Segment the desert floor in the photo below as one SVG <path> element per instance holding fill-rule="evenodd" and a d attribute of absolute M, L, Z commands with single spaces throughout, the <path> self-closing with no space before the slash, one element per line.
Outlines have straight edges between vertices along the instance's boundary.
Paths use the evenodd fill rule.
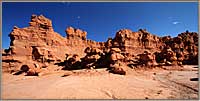
<path fill-rule="evenodd" d="M 59 72 L 45 73 L 38 77 L 32 76 L 14 75 L 6 73 L 2 73 L 2 98 L 5 99 L 198 99 L 198 66 L 173 67 L 168 66 L 168 67 L 157 68 L 151 69 L 139 69 L 133 70 L 135 69 L 130 70 L 127 75 L 121 75 L 109 73 L 106 69 L 86 70 L 63 71 Z"/>

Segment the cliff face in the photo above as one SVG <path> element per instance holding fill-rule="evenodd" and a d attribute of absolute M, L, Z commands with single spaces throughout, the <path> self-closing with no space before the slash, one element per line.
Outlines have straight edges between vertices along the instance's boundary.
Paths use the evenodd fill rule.
<path fill-rule="evenodd" d="M 141 29 L 137 32 L 132 32 L 131 30 L 127 29 L 122 29 L 124 30 L 119 30 L 116 34 L 116 35 L 112 41 L 112 45 L 110 46 L 114 47 L 118 47 L 123 51 L 126 53 L 135 54 L 141 53 L 141 51 L 148 50 L 152 50 L 152 52 L 158 50 L 159 50 L 160 46 L 164 45 L 163 44 L 163 43 L 159 41 L 162 39 L 150 33 L 145 30 Z"/>
<path fill-rule="evenodd" d="M 176 37 L 172 38 L 170 36 L 164 37 L 163 36 L 162 40 L 165 44 L 165 47 L 169 47 L 176 53 L 176 57 L 180 60 L 183 60 L 183 64 L 196 64 L 197 66 L 198 62 L 198 33 L 194 32 L 191 32 L 187 31 L 185 32 L 184 32 L 180 34 Z"/>
<path fill-rule="evenodd" d="M 18 28 L 15 26 L 9 36 L 11 40 L 10 45 L 10 54 L 12 54 L 18 56 L 23 56 L 31 59 L 33 55 L 34 57 L 33 51 L 38 51 L 38 54 L 42 55 L 46 58 L 48 58 L 48 55 L 54 54 L 56 59 L 54 60 L 61 60 L 65 59 L 65 54 L 68 53 L 75 54 L 75 53 L 81 56 L 85 55 L 84 54 L 83 49 L 84 49 L 89 46 L 99 47 L 103 45 L 94 41 L 87 40 L 86 38 L 87 32 L 83 31 L 79 29 L 75 29 L 71 27 L 67 28 L 66 31 L 67 37 L 65 38 L 61 36 L 53 30 L 51 20 L 48 19 L 41 15 L 40 16 L 32 15 L 31 18 L 31 22 L 29 22 L 30 26 L 25 28 Z"/>
<path fill-rule="evenodd" d="M 174 38 L 168 37 L 159 37 L 152 34 L 142 29 L 136 32 L 132 32 L 131 30 L 127 29 L 123 29 L 118 31 L 113 39 L 109 38 L 106 42 L 97 42 L 87 39 L 87 32 L 82 30 L 69 27 L 65 30 L 66 34 L 66 37 L 63 37 L 59 34 L 54 31 L 51 20 L 43 16 L 32 15 L 31 20 L 28 27 L 23 28 L 19 28 L 15 26 L 12 31 L 9 35 L 11 41 L 9 49 L 6 49 L 2 51 L 3 68 L 14 67 L 9 70 L 6 71 L 14 70 L 19 68 L 21 64 L 32 62 L 36 62 L 43 63 L 46 61 L 50 61 L 54 63 L 64 61 L 66 54 L 77 54 L 80 58 L 85 56 L 84 50 L 88 47 L 93 48 L 97 48 L 101 50 L 109 50 L 112 48 L 118 48 L 124 53 L 128 53 L 132 55 L 137 54 L 143 53 L 145 50 L 149 50 L 151 52 L 161 51 L 165 47 L 171 47 L 173 51 L 179 54 L 183 54 L 184 58 L 189 61 L 193 58 L 198 58 L 198 34 L 194 32 L 191 33 L 187 31 L 178 35 L 179 36 Z M 177 55 L 178 58 L 181 55 Z"/>
<path fill-rule="evenodd" d="M 6 61 L 4 64 L 11 64 L 13 63 L 8 61 L 13 59 L 18 61 L 22 61 L 20 62 L 23 63 L 27 61 L 38 61 L 40 62 L 45 60 L 60 61 L 64 61 L 65 57 L 65 54 L 76 54 L 82 57 L 85 55 L 84 50 L 87 47 L 97 47 L 99 48 L 104 46 L 104 43 L 96 42 L 91 40 L 87 40 L 86 38 L 87 32 L 83 31 L 79 29 L 75 29 L 71 27 L 67 28 L 66 30 L 66 34 L 67 34 L 66 38 L 55 32 L 54 31 L 51 20 L 47 18 L 42 15 L 38 16 L 36 15 L 32 15 L 31 17 L 31 21 L 29 22 L 29 26 L 25 28 L 19 28 L 15 26 L 14 27 L 12 31 L 9 35 L 10 39 L 11 40 L 9 49 L 6 49 L 6 54 L 5 52 L 1 53 L 3 54 L 3 62 Z M 19 66 L 15 63 L 14 62 L 14 67 L 18 67 Z"/>
<path fill-rule="evenodd" d="M 64 58 L 63 55 L 66 55 L 61 52 L 58 51 L 61 51 L 66 52 L 67 48 L 66 46 L 66 42 L 65 38 L 64 38 L 57 33 L 53 31 L 51 20 L 48 19 L 41 15 L 41 16 L 32 15 L 31 17 L 31 21 L 29 22 L 30 26 L 25 28 L 19 28 L 15 27 L 9 35 L 11 40 L 10 45 L 9 54 L 19 57 L 23 59 L 31 59 L 33 60 L 38 58 L 40 58 L 35 55 L 43 55 L 45 57 L 43 58 L 48 58 L 48 55 L 56 55 L 55 58 L 59 60 L 60 59 Z M 36 53 L 37 50 L 37 54 Z"/>

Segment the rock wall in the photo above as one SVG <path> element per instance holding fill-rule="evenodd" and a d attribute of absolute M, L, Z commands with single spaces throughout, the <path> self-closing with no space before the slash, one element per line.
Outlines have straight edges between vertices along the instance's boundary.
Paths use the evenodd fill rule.
<path fill-rule="evenodd" d="M 9 35 L 11 41 L 9 49 L 2 50 L 2 57 L 3 67 L 13 67 L 13 69 L 6 70 L 10 71 L 20 67 L 20 65 L 32 62 L 45 63 L 45 62 L 52 63 L 61 62 L 65 60 L 66 53 L 71 55 L 75 54 L 80 57 L 84 57 L 86 55 L 84 51 L 87 47 L 99 49 L 103 51 L 108 51 L 112 48 L 118 48 L 125 54 L 130 54 L 130 56 L 142 53 L 147 50 L 151 52 L 151 53 L 163 51 L 164 47 L 170 47 L 176 54 L 178 58 L 183 57 L 185 61 L 185 64 L 193 64 L 197 62 L 191 59 L 198 59 L 198 34 L 194 32 L 189 32 L 187 31 L 178 35 L 177 37 L 173 38 L 169 36 L 163 37 L 159 37 L 150 33 L 144 29 L 140 29 L 136 32 L 126 29 L 119 30 L 114 38 L 110 38 L 105 42 L 98 42 L 87 39 L 87 32 L 82 30 L 71 27 L 66 28 L 65 33 L 66 31 L 66 37 L 63 37 L 59 34 L 55 32 L 52 26 L 52 21 L 42 15 L 38 16 L 36 15 L 32 15 L 28 27 L 23 28 L 19 28 L 15 26 L 12 31 Z M 188 63 L 189 61 L 193 61 L 193 62 Z"/>
<path fill-rule="evenodd" d="M 143 51 L 147 49 L 150 50 L 159 50 L 160 46 L 164 45 L 162 44 L 164 43 L 160 42 L 160 38 L 152 34 L 151 34 L 145 30 L 141 29 L 137 32 L 132 32 L 132 31 L 128 29 L 124 29 L 119 31 L 116 33 L 115 39 L 114 37 L 112 46 L 115 47 L 117 47 L 121 49 L 123 51 L 127 53 L 134 54 L 141 53 L 142 49 Z"/>
<path fill-rule="evenodd" d="M 99 48 L 104 47 L 104 43 L 92 41 L 93 40 L 87 40 L 86 38 L 87 32 L 83 31 L 79 29 L 75 29 L 71 27 L 67 28 L 66 30 L 66 34 L 67 34 L 66 38 L 55 32 L 54 31 L 51 20 L 47 18 L 42 15 L 38 16 L 36 15 L 32 15 L 31 17 L 31 21 L 29 22 L 29 26 L 24 28 L 19 28 L 15 26 L 9 35 L 11 42 L 10 40 L 10 45 L 9 49 L 6 49 L 6 53 L 2 51 L 2 54 L 4 54 L 3 58 L 6 62 L 2 64 L 12 63 L 13 62 L 6 58 L 13 58 L 18 61 L 23 61 L 21 62 L 26 63 L 28 61 L 35 61 L 39 62 L 52 61 L 56 62 L 57 61 L 64 61 L 65 57 L 65 54 L 76 54 L 82 57 L 85 55 L 84 50 L 87 47 L 95 47 Z"/>

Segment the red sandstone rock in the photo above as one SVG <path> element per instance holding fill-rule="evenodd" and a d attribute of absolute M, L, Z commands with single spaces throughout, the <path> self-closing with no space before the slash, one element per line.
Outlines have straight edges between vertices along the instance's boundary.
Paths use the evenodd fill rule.
<path fill-rule="evenodd" d="M 148 51 L 144 51 L 144 53 L 143 54 L 139 54 L 139 60 L 138 58 L 139 64 L 143 65 L 144 64 L 146 66 L 153 66 L 157 65 L 156 62 L 154 54 L 153 54 Z"/>
<path fill-rule="evenodd" d="M 65 31 L 67 35 L 67 38 L 79 38 L 83 40 L 86 40 L 87 32 L 83 31 L 79 29 L 75 29 L 72 27 L 68 27 Z"/>
<path fill-rule="evenodd" d="M 126 75 L 127 71 L 127 66 L 125 66 L 122 62 L 118 62 L 114 64 L 111 64 L 110 66 L 111 70 L 109 71 L 116 74 Z"/>
<path fill-rule="evenodd" d="M 110 61 L 111 59 L 111 61 L 122 60 L 124 59 L 124 56 L 119 53 L 114 53 L 112 54 L 111 55 Z"/>
<path fill-rule="evenodd" d="M 122 51 L 118 48 L 111 48 L 110 52 L 111 51 L 112 53 L 116 53 L 114 52 L 119 53 Z"/>
<path fill-rule="evenodd" d="M 69 27 L 65 30 L 67 35 L 67 39 L 63 37 L 54 31 L 52 25 L 52 21 L 42 15 L 38 16 L 36 15 L 32 15 L 31 20 L 28 27 L 23 28 L 19 28 L 16 26 L 14 26 L 12 31 L 9 35 L 11 41 L 9 49 L 2 50 L 3 70 L 10 71 L 14 71 L 21 68 L 19 67 L 28 61 L 35 62 L 43 64 L 52 64 L 66 60 L 69 60 L 69 58 L 75 59 L 77 61 L 84 57 L 86 62 L 93 60 L 105 59 L 109 58 L 111 60 L 126 60 L 126 53 L 130 53 L 129 54 L 128 58 L 133 58 L 132 56 L 143 53 L 146 50 L 150 51 L 145 53 L 139 57 L 143 61 L 152 61 L 156 60 L 158 62 L 168 62 L 168 64 L 174 63 L 181 64 L 198 64 L 198 34 L 194 32 L 187 31 L 180 34 L 176 37 L 172 38 L 170 36 L 162 37 L 155 36 L 144 29 L 140 29 L 136 32 L 134 32 L 129 29 L 125 29 L 119 30 L 114 38 L 110 38 L 105 42 L 97 42 L 90 40 L 86 39 L 87 33 L 85 31 L 71 27 Z M 79 58 L 70 56 L 66 59 L 65 54 L 77 54 Z M 170 48 L 172 50 L 166 50 L 166 47 Z M 147 66 L 151 62 L 147 62 Z M 29 74 L 34 74 L 34 71 Z M 156 52 L 155 56 L 152 54 Z M 104 64 L 110 64 L 107 62 Z"/>

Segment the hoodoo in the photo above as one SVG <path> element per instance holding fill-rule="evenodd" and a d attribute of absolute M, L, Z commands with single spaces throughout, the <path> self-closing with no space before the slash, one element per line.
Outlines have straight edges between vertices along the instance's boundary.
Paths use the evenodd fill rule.
<path fill-rule="evenodd" d="M 66 37 L 62 37 L 61 35 L 54 31 L 51 20 L 47 18 L 42 15 L 32 15 L 28 27 L 23 28 L 19 28 L 16 26 L 14 26 L 12 31 L 9 35 L 11 41 L 9 49 L 2 50 L 2 58 L 3 72 L 14 72 L 19 71 L 26 66 L 26 71 L 27 75 L 35 75 L 44 70 L 41 68 L 48 68 L 49 65 L 58 65 L 65 69 L 71 69 L 94 68 L 107 68 L 115 73 L 122 74 L 126 74 L 127 68 L 134 66 L 144 66 L 169 65 L 198 64 L 198 34 L 195 32 L 191 32 L 187 31 L 180 34 L 176 37 L 172 38 L 170 36 L 160 37 L 152 34 L 144 29 L 140 29 L 136 32 L 134 32 L 129 29 L 122 29 L 117 32 L 114 38 L 110 38 L 105 42 L 98 42 L 87 39 L 87 32 L 82 30 L 71 27 L 66 28 Z"/>

